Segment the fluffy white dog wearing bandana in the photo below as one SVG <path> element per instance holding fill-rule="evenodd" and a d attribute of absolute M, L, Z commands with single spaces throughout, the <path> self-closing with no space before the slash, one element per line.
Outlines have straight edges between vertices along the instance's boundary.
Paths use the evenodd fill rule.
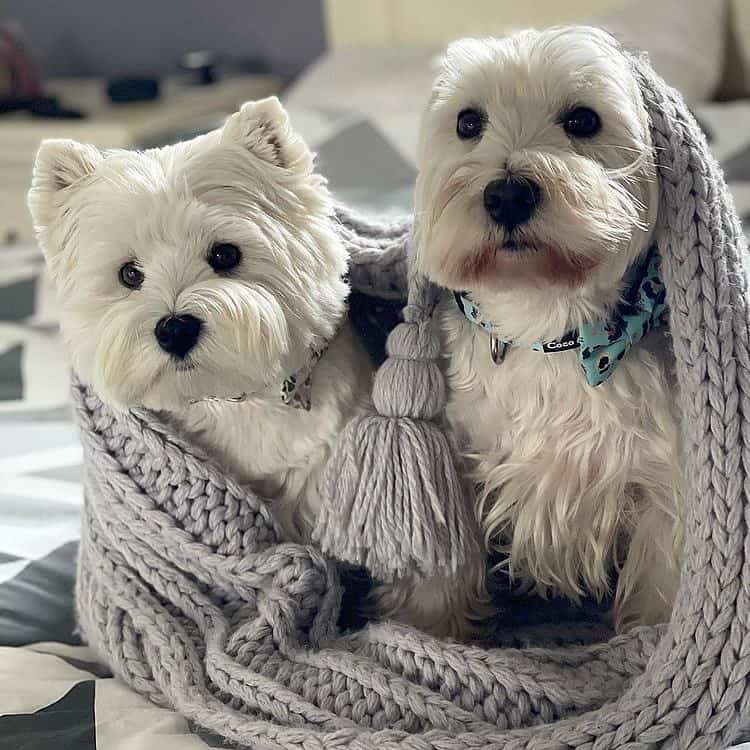
<path fill-rule="evenodd" d="M 503 40 L 465 40 L 450 46 L 421 130 L 416 208 L 416 267 L 446 290 L 439 309 L 450 392 L 447 418 L 465 454 L 478 489 L 477 504 L 487 541 L 506 551 L 510 574 L 531 589 L 577 598 L 588 593 L 603 598 L 614 592 L 614 622 L 618 629 L 668 619 L 679 578 L 683 509 L 678 432 L 663 327 L 663 290 L 658 279 L 659 254 L 650 242 L 659 200 L 648 118 L 637 82 L 612 37 L 592 28 L 559 28 L 541 32 L 527 31 Z"/>

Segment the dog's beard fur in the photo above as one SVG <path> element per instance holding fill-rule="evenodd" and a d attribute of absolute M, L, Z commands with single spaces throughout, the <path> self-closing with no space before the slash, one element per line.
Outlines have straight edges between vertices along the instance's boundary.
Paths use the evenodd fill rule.
<path fill-rule="evenodd" d="M 629 242 L 635 228 L 643 226 L 640 215 L 643 207 L 628 181 L 629 171 L 641 168 L 629 166 L 617 175 L 588 158 L 560 150 L 545 152 L 529 149 L 515 152 L 504 171 L 491 164 L 476 163 L 442 164 L 419 175 L 419 190 L 430 196 L 433 190 L 438 194 L 427 212 L 421 213 L 419 247 L 429 248 L 429 267 L 435 280 L 450 288 L 481 289 L 490 292 L 514 288 L 552 284 L 579 286 L 608 259 L 602 256 L 602 248 L 615 248 Z M 544 218 L 517 228 L 511 233 L 493 224 L 485 212 L 482 200 L 484 186 L 503 172 L 538 183 L 545 194 Z"/>
<path fill-rule="evenodd" d="M 53 143 L 41 152 L 30 202 L 52 272 L 60 290 L 62 326 L 75 369 L 109 402 L 123 409 L 137 404 L 168 411 L 182 410 L 192 401 L 209 397 L 228 398 L 245 393 L 278 394 L 281 381 L 306 362 L 313 339 L 331 339 L 343 317 L 347 290 L 345 282 L 346 253 L 334 230 L 330 199 L 321 178 L 313 173 L 311 154 L 289 129 L 280 106 L 264 101 L 233 116 L 223 130 L 175 146 L 143 152 L 99 152 L 72 143 Z M 181 360 L 161 350 L 153 332 L 159 319 L 170 314 L 191 314 L 202 322 L 198 344 Z M 238 268 L 218 274 L 206 260 L 213 243 L 230 242 L 241 248 L 242 260 Z M 118 270 L 127 261 L 136 261 L 144 276 L 142 287 L 132 291 L 118 282 Z"/>
<path fill-rule="evenodd" d="M 624 273 L 648 248 L 656 218 L 658 188 L 647 115 L 639 88 L 624 56 L 609 35 L 592 28 L 562 28 L 523 32 L 505 40 L 465 40 L 450 46 L 420 132 L 416 202 L 415 267 L 441 286 L 468 292 L 504 337 L 525 345 L 558 337 L 585 322 L 606 316 L 621 297 Z M 546 356 L 514 349 L 499 367 L 490 362 L 487 334 L 468 323 L 448 298 L 440 311 L 446 350 L 450 398 L 447 416 L 465 451 L 478 488 L 477 507 L 489 543 L 509 551 L 511 572 L 531 587 L 575 597 L 587 592 L 602 596 L 610 591 L 611 574 L 633 540 L 617 591 L 617 626 L 661 619 L 674 591 L 681 506 L 675 419 L 662 364 L 641 346 L 631 353 L 604 392 L 586 385 L 573 353 Z M 529 221 L 508 232 L 491 220 L 483 204 L 483 188 L 493 180 L 508 177 L 537 183 L 542 198 Z M 562 114 L 578 105 L 596 110 L 603 129 L 592 138 L 570 138 L 561 125 Z M 478 108 L 487 116 L 481 137 L 465 142 L 456 135 L 457 115 L 466 108 Z M 660 567 L 665 575 L 643 585 L 653 568 Z M 636 521 L 647 517 L 652 534 L 644 533 Z"/>

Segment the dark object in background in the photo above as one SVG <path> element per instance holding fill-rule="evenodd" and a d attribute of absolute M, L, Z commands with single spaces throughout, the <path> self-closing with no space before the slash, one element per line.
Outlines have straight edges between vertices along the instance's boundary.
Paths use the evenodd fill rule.
<path fill-rule="evenodd" d="M 270 74 L 270 67 L 263 58 L 221 54 L 211 50 L 204 49 L 191 51 L 180 57 L 180 68 L 189 74 L 188 82 L 194 85 L 203 86 L 211 85 L 223 78 L 247 74 Z"/>
<path fill-rule="evenodd" d="M 40 117 L 60 119 L 80 119 L 86 116 L 78 110 L 68 108 L 62 105 L 57 97 L 45 96 L 40 96 L 30 101 L 28 107 L 28 111 L 33 115 Z"/>
<path fill-rule="evenodd" d="M 41 96 L 42 92 L 39 78 L 31 57 L 24 42 L 20 27 L 11 23 L 2 23 L 0 27 L 0 98 L 20 98 L 31 99 Z"/>
<path fill-rule="evenodd" d="M 0 115 L 17 111 L 26 111 L 31 114 L 38 117 L 58 119 L 80 119 L 86 116 L 82 112 L 64 107 L 56 97 L 43 96 L 28 98 L 27 97 L 0 97 Z"/>
<path fill-rule="evenodd" d="M 78 119 L 84 116 L 81 112 L 64 107 L 56 97 L 45 96 L 30 54 L 23 42 L 20 28 L 12 24 L 0 24 L 0 115 L 11 112 L 26 111 L 33 115 L 40 117 L 62 119 Z"/>
<path fill-rule="evenodd" d="M 158 79 L 151 77 L 125 77 L 111 79 L 107 85 L 106 94 L 113 103 L 129 103 L 156 100 L 159 96 L 160 92 Z"/>
<path fill-rule="evenodd" d="M 219 74 L 217 69 L 218 61 L 217 55 L 213 52 L 208 50 L 192 51 L 183 56 L 180 62 L 180 67 L 194 76 L 193 82 L 198 85 L 209 85 L 214 83 L 219 79 Z"/>

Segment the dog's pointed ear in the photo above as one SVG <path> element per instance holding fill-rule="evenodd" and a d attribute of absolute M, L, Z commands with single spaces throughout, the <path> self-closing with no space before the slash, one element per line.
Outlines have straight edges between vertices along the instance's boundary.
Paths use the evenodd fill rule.
<path fill-rule="evenodd" d="M 92 174 L 103 158 L 101 153 L 96 147 L 65 139 L 50 139 L 42 142 L 37 154 L 33 170 L 32 185 L 28 195 L 28 203 L 34 225 L 38 234 L 43 233 L 54 220 L 64 201 L 71 195 L 80 181 Z"/>
<path fill-rule="evenodd" d="M 245 103 L 240 110 L 229 117 L 222 130 L 221 140 L 224 144 L 233 143 L 241 146 L 259 158 L 271 164 L 284 168 L 308 172 L 312 170 L 312 155 L 303 140 L 291 127 L 287 113 L 277 97 L 273 96 L 262 100 Z"/>

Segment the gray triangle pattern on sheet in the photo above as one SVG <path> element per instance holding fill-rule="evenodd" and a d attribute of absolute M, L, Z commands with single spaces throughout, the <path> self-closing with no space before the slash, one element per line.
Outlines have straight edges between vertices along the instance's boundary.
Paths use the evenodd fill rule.
<path fill-rule="evenodd" d="M 333 191 L 341 197 L 348 189 L 375 194 L 384 191 L 391 191 L 407 184 L 412 190 L 417 170 L 402 157 L 396 149 L 378 129 L 376 125 L 366 120 L 360 120 L 338 131 L 335 136 L 319 144 L 317 151 L 320 169 L 327 177 Z"/>
<path fill-rule="evenodd" d="M 73 603 L 73 593 L 78 542 L 68 542 L 41 559 L 30 561 L 16 576 L 0 585 L 0 646 L 18 646 L 41 641 L 54 641 L 74 645 L 81 642 L 76 633 L 76 625 Z"/>
<path fill-rule="evenodd" d="M 0 354 L 0 401 L 20 400 L 23 396 L 23 385 L 22 366 L 23 348 L 19 343 Z"/>
<path fill-rule="evenodd" d="M 97 750 L 95 716 L 94 712 L 95 684 L 94 680 L 87 680 L 76 684 L 61 698 L 50 705 L 28 714 L 13 714 L 0 716 L 0 750 L 19 750 L 19 748 L 33 748 L 33 750 Z"/>
<path fill-rule="evenodd" d="M 746 182 L 750 181 L 750 143 L 745 148 L 728 158 L 723 165 L 725 176 L 727 182 Z"/>
<path fill-rule="evenodd" d="M 2 292 L 0 296 L 0 320 L 21 321 L 30 317 L 35 312 L 36 292 L 36 277 L 32 277 L 2 285 Z"/>

